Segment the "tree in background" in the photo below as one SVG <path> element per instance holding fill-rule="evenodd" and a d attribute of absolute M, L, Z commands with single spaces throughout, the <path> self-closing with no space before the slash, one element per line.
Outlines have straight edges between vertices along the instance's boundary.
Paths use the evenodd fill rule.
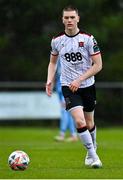
<path fill-rule="evenodd" d="M 0 60 L 0 81 L 46 81 L 46 74 L 50 51 L 50 45 L 51 37 L 58 32 L 62 30 L 61 21 L 61 12 L 64 7 L 69 4 L 73 4 L 79 8 L 81 19 L 80 24 L 80 28 L 87 30 L 93 34 L 100 43 L 101 51 L 103 55 L 104 69 L 101 73 L 102 74 L 97 76 L 97 80 L 104 81 L 123 81 L 123 76 L 121 76 L 123 64 L 122 60 L 123 56 L 122 47 L 123 49 L 123 43 L 122 39 L 123 33 L 122 28 L 123 30 L 123 4 L 122 0 L 88 0 L 84 1 L 80 0 L 61 0 L 63 1 L 57 0 L 52 1 L 50 0 L 45 1 L 43 0 L 20 0 L 22 1 L 14 0 L 0 0 Z"/>

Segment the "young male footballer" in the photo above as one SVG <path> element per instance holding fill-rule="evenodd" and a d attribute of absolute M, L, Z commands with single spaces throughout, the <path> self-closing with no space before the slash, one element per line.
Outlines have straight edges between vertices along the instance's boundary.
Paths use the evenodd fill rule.
<path fill-rule="evenodd" d="M 102 167 L 102 163 L 99 157 L 96 152 L 97 147 L 96 146 L 96 127 L 94 121 L 94 112 L 96 100 L 95 81 L 94 77 L 102 68 L 102 60 L 100 51 L 98 45 L 96 41 L 92 35 L 80 30 L 78 24 L 80 19 L 77 8 L 70 6 L 68 6 L 63 9 L 62 20 L 65 28 L 64 32 L 61 33 L 52 39 L 51 46 L 52 47 L 49 65 L 48 67 L 48 71 L 46 87 L 46 92 L 48 96 L 52 96 L 52 89 L 56 70 L 57 60 L 60 60 L 61 66 L 61 77 L 62 91 L 65 99 L 66 105 L 66 110 L 68 110 L 74 118 L 77 130 L 79 136 L 81 141 L 87 150 L 87 153 L 85 159 L 85 165 L 94 168 L 98 168 Z"/>

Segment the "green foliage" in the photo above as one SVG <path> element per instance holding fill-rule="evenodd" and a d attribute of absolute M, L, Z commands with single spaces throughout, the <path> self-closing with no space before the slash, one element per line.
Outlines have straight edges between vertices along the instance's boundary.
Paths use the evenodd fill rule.
<path fill-rule="evenodd" d="M 108 81 L 123 81 L 123 76 L 122 78 L 123 70 L 122 71 L 123 63 L 123 52 L 121 51 L 115 52 L 115 50 L 114 50 L 107 60 L 108 61 L 104 62 L 104 67 L 102 77 L 99 77 L 103 79 L 104 78 Z M 105 58 L 104 61 L 106 60 Z"/>
<path fill-rule="evenodd" d="M 118 71 L 119 75 L 114 80 L 118 80 L 120 75 L 120 80 L 123 80 L 123 78 L 120 73 L 122 68 L 117 62 L 119 61 L 122 56 L 123 41 L 120 40 L 123 34 L 123 25 L 122 20 L 123 18 L 122 5 L 120 0 L 116 1 L 106 0 L 88 0 L 84 1 L 80 0 L 53 0 L 55 1 L 47 0 L 48 1 L 40 0 L 20 0 L 22 1 L 14 0 L 0 0 L 0 60 L 0 81 L 6 80 L 15 81 L 46 81 L 47 67 L 49 61 L 50 49 L 50 43 L 52 36 L 64 29 L 61 21 L 62 11 L 65 5 L 72 4 L 79 8 L 81 19 L 79 26 L 89 32 L 93 34 L 99 43 L 103 56 L 105 69 L 102 74 L 98 76 L 97 80 L 110 81 L 115 77 L 112 74 L 111 69 Z M 109 62 L 111 58 L 112 63 Z"/>

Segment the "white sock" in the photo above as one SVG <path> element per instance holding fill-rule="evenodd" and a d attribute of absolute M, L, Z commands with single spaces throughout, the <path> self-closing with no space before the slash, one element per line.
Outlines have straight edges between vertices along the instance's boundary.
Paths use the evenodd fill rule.
<path fill-rule="evenodd" d="M 94 159 L 94 160 L 98 159 L 98 155 L 96 153 L 92 140 L 92 138 L 88 130 L 83 131 L 85 132 L 78 132 L 78 134 L 82 143 L 83 143 L 86 148 L 88 152 L 88 155 Z"/>

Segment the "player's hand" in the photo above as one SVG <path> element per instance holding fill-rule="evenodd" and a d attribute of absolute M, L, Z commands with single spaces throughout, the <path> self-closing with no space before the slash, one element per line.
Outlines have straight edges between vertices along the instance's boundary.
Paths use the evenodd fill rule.
<path fill-rule="evenodd" d="M 47 84 L 46 82 L 46 94 L 49 96 L 53 95 L 52 94 L 52 82 L 48 82 Z"/>
<path fill-rule="evenodd" d="M 75 80 L 70 83 L 69 87 L 72 92 L 76 92 L 80 86 L 81 83 L 80 79 L 77 79 Z"/>

